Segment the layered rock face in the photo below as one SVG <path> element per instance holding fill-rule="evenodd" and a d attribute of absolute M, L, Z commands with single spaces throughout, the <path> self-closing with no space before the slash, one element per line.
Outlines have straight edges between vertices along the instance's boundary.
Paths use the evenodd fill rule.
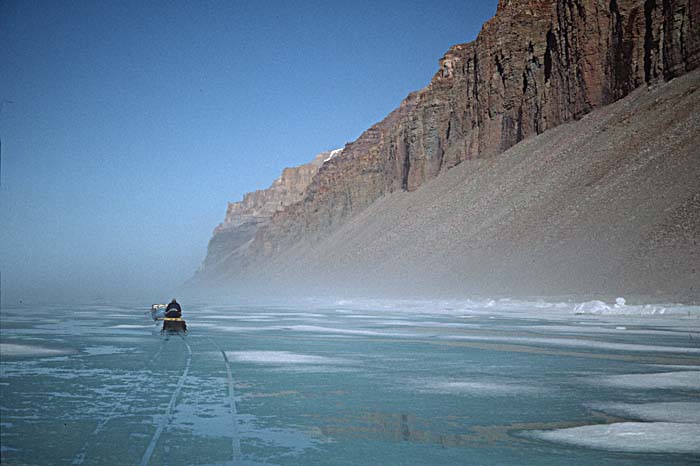
<path fill-rule="evenodd" d="M 429 179 L 465 160 L 496 155 L 524 139 L 570 120 L 577 119 L 594 109 L 623 97 L 639 86 L 670 79 L 697 67 L 700 62 L 700 0 L 661 1 L 619 0 L 604 2 L 593 0 L 500 0 L 495 17 L 486 23 L 475 42 L 453 46 L 440 61 L 440 69 L 427 87 L 408 96 L 400 107 L 345 148 L 344 157 L 323 166 L 300 202 L 277 214 L 270 225 L 260 231 L 251 249 L 255 255 L 273 255 L 304 239 L 321 237 L 385 194 L 399 190 L 413 191 Z"/>
<path fill-rule="evenodd" d="M 268 220 L 277 212 L 298 201 L 323 163 L 335 157 L 342 149 L 319 153 L 311 162 L 295 167 L 285 168 L 279 178 L 275 180 L 269 188 L 248 193 L 244 197 L 242 201 L 228 204 L 225 221 L 216 228 L 215 232 L 236 227 L 246 223 L 262 223 Z"/>
<path fill-rule="evenodd" d="M 245 195 L 242 201 L 229 203 L 224 222 L 216 226 L 209 244 L 207 256 L 198 274 L 202 278 L 206 276 L 213 276 L 224 271 L 227 264 L 236 258 L 240 258 L 245 253 L 246 247 L 250 244 L 259 228 L 269 223 L 274 214 L 299 201 L 313 178 L 324 163 L 336 157 L 342 153 L 342 149 L 319 153 L 311 162 L 295 167 L 285 168 L 279 178 L 275 180 L 269 188 L 252 192 Z"/>
<path fill-rule="evenodd" d="M 475 41 L 451 47 L 441 60 L 439 69 L 427 87 L 408 96 L 396 110 L 344 148 L 342 157 L 336 157 L 321 166 L 297 202 L 276 210 L 271 219 L 259 227 L 236 259 L 227 261 L 224 276 L 242 278 L 304 242 L 312 244 L 329 235 L 384 196 L 396 192 L 411 192 L 464 161 L 489 158 L 501 153 L 523 140 L 569 121 L 576 120 L 593 110 L 622 98 L 640 86 L 652 85 L 686 73 L 700 65 L 700 0 L 500 0 L 495 17 L 486 23 Z"/>

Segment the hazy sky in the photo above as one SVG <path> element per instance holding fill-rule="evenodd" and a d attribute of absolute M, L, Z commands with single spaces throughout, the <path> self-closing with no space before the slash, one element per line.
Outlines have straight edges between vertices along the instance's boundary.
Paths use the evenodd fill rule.
<path fill-rule="evenodd" d="M 283 168 L 309 161 L 315 153 L 343 146 L 395 108 L 408 93 L 426 85 L 437 70 L 438 60 L 450 45 L 473 40 L 484 21 L 495 13 L 496 1 L 461 0 L 397 1 L 199 1 L 161 2 L 0 0 L 0 81 L 2 157 L 2 301 L 147 296 L 160 301 L 192 274 L 204 257 L 212 229 L 223 220 L 227 201 L 239 200 L 245 192 L 267 187 Z"/>

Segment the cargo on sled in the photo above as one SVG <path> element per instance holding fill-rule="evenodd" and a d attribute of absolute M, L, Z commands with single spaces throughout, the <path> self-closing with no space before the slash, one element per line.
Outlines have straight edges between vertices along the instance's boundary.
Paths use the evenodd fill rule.
<path fill-rule="evenodd" d="M 153 304 L 151 307 L 151 316 L 154 321 L 163 320 L 165 317 L 166 310 L 167 306 L 167 304 Z"/>
<path fill-rule="evenodd" d="M 161 333 L 170 332 L 178 333 L 181 332 L 186 333 L 188 332 L 185 320 L 180 317 L 163 317 L 163 325 Z"/>

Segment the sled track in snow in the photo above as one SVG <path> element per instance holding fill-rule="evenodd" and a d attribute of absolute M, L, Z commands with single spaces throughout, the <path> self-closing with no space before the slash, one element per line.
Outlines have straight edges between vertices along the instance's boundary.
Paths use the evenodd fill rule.
<path fill-rule="evenodd" d="M 110 421 L 117 417 L 118 405 L 115 403 L 109 413 L 100 421 L 92 432 L 93 437 L 94 436 L 98 435 Z M 84 463 L 90 442 L 85 441 L 78 453 L 74 457 L 70 464 L 79 465 Z M 154 353 L 144 365 L 142 370 L 150 368 L 160 355 L 164 347 L 164 340 L 161 340 L 160 344 L 156 353 Z M 123 399 L 130 400 L 132 395 L 142 386 L 142 383 L 137 382 L 128 389 Z"/>
<path fill-rule="evenodd" d="M 154 434 L 144 454 L 140 463 L 140 466 L 147 466 L 152 456 L 158 441 L 164 429 L 171 421 L 172 411 L 189 372 L 192 358 L 192 351 L 190 346 L 186 339 L 180 335 L 185 344 L 188 352 L 188 356 L 185 368 L 178 381 L 176 388 L 171 396 L 170 400 L 165 413 Z"/>
<path fill-rule="evenodd" d="M 230 365 L 230 362 L 226 354 L 211 338 L 207 337 L 207 338 L 216 349 L 222 354 L 227 373 L 227 383 L 230 402 L 229 401 L 232 420 L 232 424 L 233 428 L 232 433 L 232 465 L 237 466 L 241 464 L 241 458 L 240 437 L 238 429 L 237 412 L 235 397 L 233 377 Z"/>

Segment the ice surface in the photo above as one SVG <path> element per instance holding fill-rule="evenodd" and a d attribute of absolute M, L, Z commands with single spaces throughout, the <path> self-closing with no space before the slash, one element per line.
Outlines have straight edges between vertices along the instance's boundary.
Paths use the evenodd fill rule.
<path fill-rule="evenodd" d="M 252 443 L 266 443 L 276 447 L 290 450 L 297 454 L 314 447 L 320 443 L 318 439 L 300 430 L 287 427 L 278 427 L 272 428 L 263 426 L 261 420 L 253 416 L 252 415 L 239 415 L 240 431 L 242 438 Z"/>
<path fill-rule="evenodd" d="M 259 314 L 260 316 L 281 317 L 293 317 L 314 318 L 324 318 L 328 317 L 324 314 L 317 313 L 299 312 L 294 312 L 288 311 L 290 312 L 267 312 L 263 314 Z"/>
<path fill-rule="evenodd" d="M 605 327 L 588 323 L 579 323 L 579 325 L 529 325 L 525 328 L 529 331 L 535 331 L 539 333 L 550 334 L 596 334 L 600 333 L 605 334 L 616 334 L 653 335 L 678 335 L 679 331 L 670 329 L 666 330 L 639 328 L 632 328 L 625 326 Z M 695 336 L 700 340 L 700 334 L 698 330 L 686 329 L 685 334 Z"/>
<path fill-rule="evenodd" d="M 222 320 L 231 320 L 252 321 L 256 322 L 263 321 L 268 321 L 272 319 L 272 316 L 260 315 L 256 315 L 252 316 L 248 315 L 205 315 L 200 316 L 207 319 Z"/>
<path fill-rule="evenodd" d="M 188 336 L 160 336 L 149 315 L 139 309 L 82 307 L 31 309 L 37 314 L 28 319 L 28 308 L 2 309 L 0 370 L 3 464 L 50 464 L 74 460 L 83 464 L 138 464 L 147 450 L 153 451 L 150 464 L 188 465 L 231 464 L 465 464 L 494 465 L 526 463 L 535 466 L 560 464 L 566 454 L 583 466 L 603 464 L 650 465 L 692 464 L 698 452 L 680 449 L 664 436 L 680 437 L 676 443 L 688 445 L 697 425 L 700 371 L 696 340 L 700 324 L 696 308 L 667 305 L 665 314 L 633 314 L 636 308 L 625 303 L 602 304 L 623 314 L 575 313 L 577 303 L 490 299 L 471 300 L 418 301 L 356 300 L 341 305 L 320 301 L 275 305 L 188 306 L 187 320 L 191 331 Z M 611 432 L 608 447 L 572 442 L 596 435 L 568 435 L 562 427 L 607 422 L 609 413 L 632 421 L 648 420 L 639 428 Z M 646 436 L 645 447 L 677 455 L 653 455 L 623 442 L 641 435 Z M 556 443 L 526 440 L 514 433 L 527 430 L 552 437 Z M 524 351 L 512 345 L 535 345 L 558 348 L 554 351 Z M 588 353 L 559 350 L 566 347 L 589 349 Z M 118 318 L 109 315 L 109 309 L 123 309 Z M 631 448 L 624 456 L 607 450 Z M 244 455 L 236 463 L 234 451 Z M 12 357 L 13 352 L 32 357 Z M 460 342 L 496 343 L 472 345 Z"/>
<path fill-rule="evenodd" d="M 630 374 L 607 376 L 592 380 L 592 383 L 600 383 L 605 385 L 623 388 L 638 389 L 687 389 L 700 390 L 700 371 L 679 371 L 675 372 Z"/>
<path fill-rule="evenodd" d="M 89 346 L 82 349 L 82 351 L 90 355 L 95 355 L 116 354 L 125 353 L 129 352 L 136 351 L 136 348 L 130 348 L 120 347 L 109 345 L 103 346 Z"/>
<path fill-rule="evenodd" d="M 112 326 L 109 328 L 122 329 L 137 329 L 152 328 L 156 325 L 154 324 L 139 325 L 131 324 L 120 324 Z"/>
<path fill-rule="evenodd" d="M 543 440 L 599 449 L 630 452 L 644 452 L 700 454 L 700 425 L 696 424 L 659 422 L 625 422 L 611 424 L 593 425 L 547 431 L 537 431 L 531 432 L 532 436 Z"/>
<path fill-rule="evenodd" d="M 256 332 L 277 331 L 282 329 L 282 327 L 276 325 L 272 326 L 246 326 L 240 325 L 236 326 L 232 326 L 220 324 L 206 324 L 205 326 L 218 330 L 226 332 L 239 332 L 243 333 L 248 332 Z M 187 325 L 197 325 L 196 323 Z"/>
<path fill-rule="evenodd" d="M 308 325 L 295 325 L 291 326 L 286 326 L 282 329 L 303 332 L 330 334 L 356 335 L 361 336 L 383 336 L 406 337 L 414 337 L 419 335 L 415 333 L 405 333 L 389 332 L 370 330 L 365 330 L 342 328 L 336 328 Z"/>
<path fill-rule="evenodd" d="M 475 324 L 469 324 L 457 322 L 443 322 L 424 320 L 415 320 L 411 321 L 403 320 L 378 320 L 373 322 L 374 325 L 405 327 L 424 327 L 447 328 L 481 328 L 482 326 Z"/>

